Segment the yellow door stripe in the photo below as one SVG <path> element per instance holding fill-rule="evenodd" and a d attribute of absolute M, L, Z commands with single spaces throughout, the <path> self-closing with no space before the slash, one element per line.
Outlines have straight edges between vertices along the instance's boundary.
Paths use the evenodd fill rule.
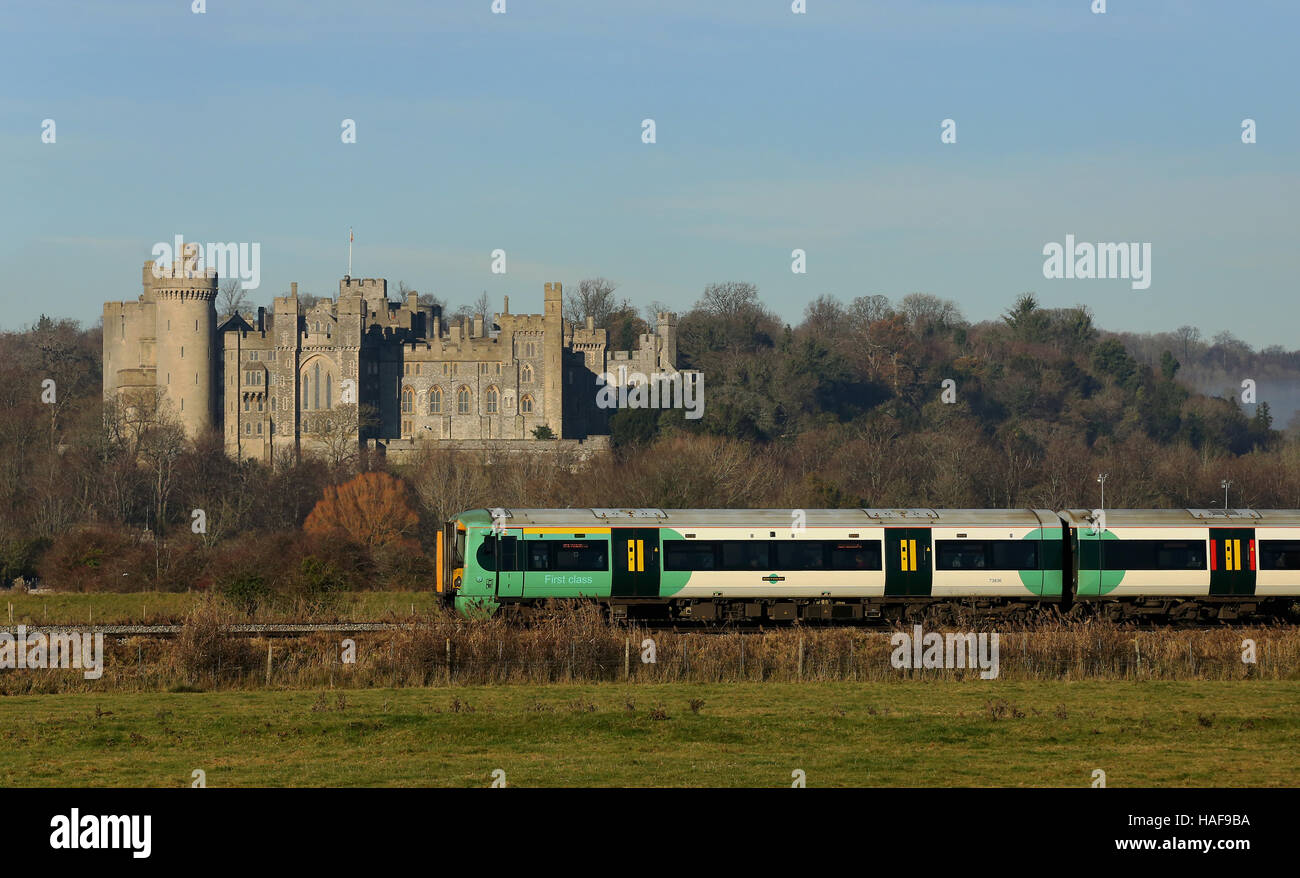
<path fill-rule="evenodd" d="M 916 557 L 917 547 L 915 539 L 909 540 L 900 540 L 900 570 L 904 572 L 917 571 L 917 562 Z"/>

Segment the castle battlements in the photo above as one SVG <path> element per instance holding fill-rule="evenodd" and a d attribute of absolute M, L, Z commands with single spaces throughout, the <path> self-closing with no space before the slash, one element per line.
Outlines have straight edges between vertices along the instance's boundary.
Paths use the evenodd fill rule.
<path fill-rule="evenodd" d="M 110 395 L 155 388 L 161 390 L 191 436 L 217 431 L 231 456 L 270 460 L 281 451 L 335 447 L 340 429 L 362 443 L 398 450 L 426 442 L 529 441 L 544 427 L 560 439 L 607 435 L 609 412 L 596 407 L 596 379 L 612 360 L 651 371 L 675 345 L 676 315 L 660 313 L 653 331 L 640 336 L 638 351 L 608 351 L 607 331 L 588 320 L 576 326 L 563 318 L 563 287 L 558 281 L 544 284 L 542 313 L 511 313 L 507 297 L 499 314 L 447 317 L 438 305 L 422 305 L 413 290 L 402 300 L 388 300 L 386 279 L 342 277 L 337 298 L 319 300 L 306 308 L 294 282 L 288 295 L 274 296 L 270 310 L 227 318 L 218 330 L 214 305 L 219 281 L 214 271 L 193 271 L 193 252 L 188 244 L 184 259 L 155 274 L 153 261 L 144 264 L 140 299 L 104 305 L 104 389 Z M 358 419 L 358 406 L 370 415 Z"/>

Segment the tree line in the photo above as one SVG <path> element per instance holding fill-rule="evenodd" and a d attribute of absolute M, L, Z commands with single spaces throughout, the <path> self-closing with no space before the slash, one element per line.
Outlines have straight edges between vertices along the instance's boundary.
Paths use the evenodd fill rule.
<path fill-rule="evenodd" d="M 1183 359 L 1215 355 L 1196 338 L 1118 335 L 1098 330 L 1086 308 L 1044 309 L 1031 294 L 1016 298 L 1000 320 L 970 324 L 954 303 L 929 295 L 815 299 L 798 325 L 786 325 L 764 306 L 753 284 L 712 283 L 679 322 L 679 365 L 706 373 L 704 418 L 689 422 L 679 410 L 626 410 L 612 418 L 613 453 L 582 462 L 553 451 L 532 455 L 449 452 L 431 444 L 403 466 L 360 454 L 284 455 L 268 464 L 230 459 L 217 435 L 189 442 L 161 405 L 127 407 L 101 398 L 101 328 L 45 318 L 23 331 L 0 334 L 0 584 L 24 580 L 62 589 L 149 590 L 216 589 L 247 602 L 371 587 L 432 588 L 432 540 L 439 523 L 462 509 L 494 506 L 823 507 L 878 506 L 1094 508 L 1098 503 L 1096 474 L 1106 472 L 1110 507 L 1211 507 L 1223 505 L 1221 481 L 1231 480 L 1230 505 L 1300 509 L 1300 440 L 1273 428 L 1266 400 L 1249 412 L 1235 398 L 1194 392 L 1181 377 Z M 570 320 L 592 320 L 619 340 L 652 330 L 658 303 L 640 312 L 605 279 L 575 286 L 564 306 Z"/>

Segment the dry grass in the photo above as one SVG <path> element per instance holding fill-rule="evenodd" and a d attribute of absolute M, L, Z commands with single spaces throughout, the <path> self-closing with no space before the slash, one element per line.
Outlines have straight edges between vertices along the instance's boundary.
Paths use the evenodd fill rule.
<path fill-rule="evenodd" d="M 194 607 L 209 597 L 203 592 L 81 592 L 29 593 L 14 589 L 0 593 L 0 623 L 8 623 L 12 607 L 12 624 L 39 625 L 131 624 L 176 624 L 182 622 Z M 441 605 L 441 596 L 434 592 L 364 591 L 360 592 L 334 592 L 310 598 L 299 595 L 277 595 L 274 601 L 240 617 L 239 621 L 269 623 L 282 622 L 397 621 L 428 613 Z"/>
<path fill-rule="evenodd" d="M 269 683 L 272 688 L 369 687 L 583 682 L 690 683 L 976 679 L 980 669 L 898 669 L 891 662 L 890 632 L 846 627 L 794 627 L 763 631 L 688 632 L 644 630 L 608 624 L 594 605 L 555 606 L 546 617 L 524 627 L 498 619 L 472 620 L 432 612 L 393 631 L 353 635 L 351 648 L 340 635 L 320 634 L 297 638 L 255 639 L 232 634 L 228 626 L 244 618 L 212 599 L 193 607 L 176 639 L 123 638 L 106 641 L 105 675 L 89 682 L 75 671 L 10 671 L 0 675 L 0 695 L 64 691 L 145 691 L 226 688 L 259 688 L 267 685 L 267 653 L 271 653 Z M 999 632 L 999 680 L 1292 680 L 1300 678 L 1300 629 L 1287 626 L 1269 627 L 1142 630 L 1106 622 L 1046 623 Z M 1243 663 L 1243 640 L 1254 640 L 1257 662 Z"/>

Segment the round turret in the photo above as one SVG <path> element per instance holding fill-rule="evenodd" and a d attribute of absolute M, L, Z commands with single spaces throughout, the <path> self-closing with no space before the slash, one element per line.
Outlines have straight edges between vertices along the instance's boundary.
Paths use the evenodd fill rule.
<path fill-rule="evenodd" d="M 197 269 L 199 244 L 184 244 L 182 258 L 172 266 L 156 272 L 151 286 L 153 299 L 156 304 L 157 338 L 157 380 L 170 403 L 172 415 L 182 423 L 188 436 L 194 438 L 215 428 L 216 418 L 214 403 L 216 323 L 215 301 L 218 291 L 218 278 L 215 269 Z"/>

